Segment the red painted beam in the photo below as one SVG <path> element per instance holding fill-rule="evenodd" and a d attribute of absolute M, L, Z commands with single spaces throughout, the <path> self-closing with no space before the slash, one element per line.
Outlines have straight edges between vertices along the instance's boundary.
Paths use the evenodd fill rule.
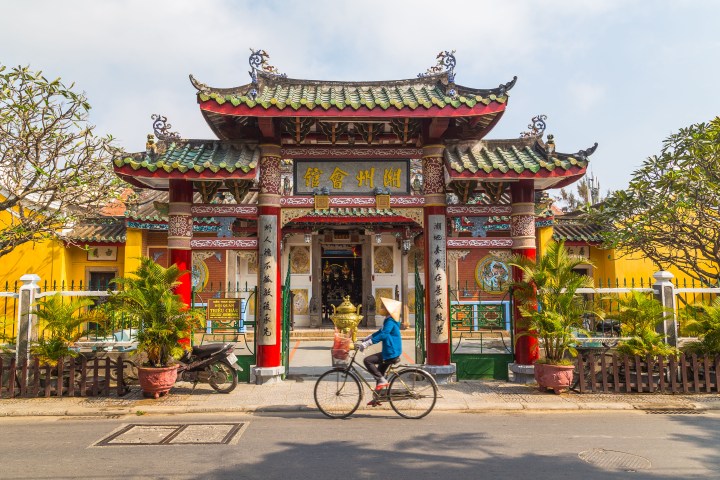
<path fill-rule="evenodd" d="M 199 103 L 201 110 L 226 115 L 254 117 L 332 117 L 360 119 L 364 117 L 369 119 L 388 118 L 417 118 L 458 117 L 483 115 L 505 111 L 506 103 L 491 102 L 488 106 L 480 103 L 472 107 L 464 105 L 456 108 L 452 107 L 441 108 L 435 105 L 429 108 L 419 107 L 415 109 L 390 107 L 386 111 L 378 108 L 370 109 L 364 106 L 356 110 L 352 108 L 345 108 L 340 110 L 335 107 L 325 110 L 321 107 L 317 106 L 311 110 L 305 107 L 296 110 L 291 107 L 286 107 L 282 110 L 275 107 L 268 108 L 260 107 L 249 107 L 244 104 L 234 106 L 228 102 L 221 105 L 212 100 Z"/>

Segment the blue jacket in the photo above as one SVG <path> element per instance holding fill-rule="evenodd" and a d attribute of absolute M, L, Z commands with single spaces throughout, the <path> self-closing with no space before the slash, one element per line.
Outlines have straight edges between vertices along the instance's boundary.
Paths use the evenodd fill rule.
<path fill-rule="evenodd" d="M 395 321 L 392 317 L 388 316 L 384 321 L 383 326 L 380 330 L 372 334 L 371 338 L 374 344 L 381 342 L 383 343 L 382 350 L 382 356 L 383 360 L 389 360 L 400 356 L 402 352 L 402 342 L 399 322 Z"/>

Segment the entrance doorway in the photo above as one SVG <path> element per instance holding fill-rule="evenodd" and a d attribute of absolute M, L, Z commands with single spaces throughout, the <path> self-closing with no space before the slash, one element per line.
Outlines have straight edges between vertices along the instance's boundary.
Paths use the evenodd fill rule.
<path fill-rule="evenodd" d="M 338 307 L 347 295 L 349 297 L 354 306 L 362 304 L 363 290 L 362 245 L 358 244 L 321 246 L 321 285 L 322 319 L 323 325 L 331 325 L 330 316 L 333 312 L 333 306 Z"/>

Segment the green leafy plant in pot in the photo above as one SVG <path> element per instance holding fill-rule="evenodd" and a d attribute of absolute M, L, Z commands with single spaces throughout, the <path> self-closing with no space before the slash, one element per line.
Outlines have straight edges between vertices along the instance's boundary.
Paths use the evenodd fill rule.
<path fill-rule="evenodd" d="M 619 343 L 617 349 L 619 354 L 631 356 L 638 355 L 642 357 L 649 355 L 653 357 L 677 355 L 677 349 L 667 344 L 661 334 L 656 331 L 656 327 L 662 322 L 668 309 L 663 306 L 660 301 L 654 298 L 651 293 L 632 290 L 625 296 L 614 298 L 618 303 L 618 310 L 617 317 L 621 324 L 621 336 L 627 338 Z"/>
<path fill-rule="evenodd" d="M 716 297 L 711 304 L 698 303 L 687 307 L 686 312 L 688 317 L 683 326 L 683 331 L 688 335 L 697 337 L 697 341 L 690 342 L 683 346 L 682 350 L 687 353 L 701 355 L 720 355 L 720 297 Z"/>
<path fill-rule="evenodd" d="M 577 292 L 579 288 L 593 288 L 593 280 L 588 276 L 575 272 L 577 266 L 590 264 L 585 258 L 568 254 L 563 242 L 549 242 L 545 253 L 536 261 L 520 256 L 513 257 L 509 264 L 522 270 L 523 280 L 512 284 L 514 295 L 524 322 L 525 329 L 517 337 L 529 336 L 537 338 L 544 352 L 544 357 L 535 363 L 535 377 L 541 389 L 551 388 L 557 393 L 569 387 L 572 380 L 573 363 L 570 358 L 577 355 L 576 347 L 578 334 L 590 335 L 583 329 L 582 320 L 584 314 L 593 314 L 602 318 L 603 312 Z"/>
<path fill-rule="evenodd" d="M 177 377 L 177 365 L 174 361 L 182 356 L 185 350 L 178 341 L 189 336 L 193 330 L 201 326 L 202 312 L 191 309 L 172 290 L 180 284 L 179 279 L 185 272 L 175 265 L 165 268 L 146 257 L 142 257 L 138 268 L 125 278 L 117 278 L 113 280 L 121 289 L 109 301 L 120 311 L 139 324 L 137 353 L 145 356 L 145 361 L 138 369 L 138 376 L 145 395 L 156 398 L 167 393 L 174 384 Z"/>
<path fill-rule="evenodd" d="M 30 348 L 31 354 L 38 358 L 41 364 L 45 364 L 56 367 L 61 358 L 76 357 L 80 354 L 73 345 L 86 334 L 85 326 L 90 322 L 102 323 L 104 319 L 103 313 L 87 309 L 94 304 L 93 300 L 86 298 L 63 299 L 61 293 L 41 298 L 34 306 L 33 314 L 37 316 L 40 324 L 44 324 L 43 333 Z"/>

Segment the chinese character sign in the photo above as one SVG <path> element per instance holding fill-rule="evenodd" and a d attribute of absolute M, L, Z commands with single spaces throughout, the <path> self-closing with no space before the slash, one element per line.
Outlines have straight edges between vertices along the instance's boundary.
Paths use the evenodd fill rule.
<path fill-rule="evenodd" d="M 278 235 L 277 224 L 277 217 L 273 215 L 260 215 L 258 226 L 258 294 L 258 316 L 256 320 L 257 327 L 256 332 L 258 345 L 275 345 L 277 341 L 277 304 L 278 300 L 277 257 L 277 239 Z"/>
<path fill-rule="evenodd" d="M 334 195 L 351 194 L 369 194 L 377 187 L 390 190 L 391 194 L 409 194 L 409 160 L 389 160 L 385 159 L 369 160 L 310 160 L 296 159 L 294 163 L 294 182 L 295 194 L 313 194 L 313 190 L 325 187 Z"/>
<path fill-rule="evenodd" d="M 448 339 L 448 299 L 446 263 L 446 232 L 444 215 L 428 215 L 429 239 L 429 271 L 428 280 L 429 306 L 428 310 L 429 314 L 430 342 L 435 343 L 446 343 Z"/>

